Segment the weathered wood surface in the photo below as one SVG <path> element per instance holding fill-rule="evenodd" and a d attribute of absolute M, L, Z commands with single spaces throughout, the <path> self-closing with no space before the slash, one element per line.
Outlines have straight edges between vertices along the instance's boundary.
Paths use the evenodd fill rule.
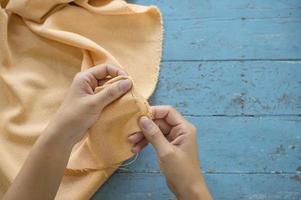
<path fill-rule="evenodd" d="M 195 124 L 198 130 L 198 140 L 200 156 L 202 163 L 202 168 L 204 172 L 215 173 L 296 173 L 301 170 L 301 117 L 286 117 L 187 117 L 189 121 Z M 131 172 L 158 172 L 159 170 L 154 152 L 152 148 L 148 148 L 141 153 L 135 163 L 126 168 Z"/>
<path fill-rule="evenodd" d="M 162 9 L 165 25 L 165 31 L 164 60 L 206 60 L 253 59 L 301 59 L 301 36 L 300 32 L 301 22 L 301 1 L 299 0 L 240 0 L 192 0 L 137 0 L 132 2 L 144 4 L 148 5 L 153 4 Z"/>
<path fill-rule="evenodd" d="M 300 184 L 294 175 L 287 174 L 283 175 L 267 174 L 206 174 L 205 177 L 213 193 L 214 199 L 231 200 L 236 199 L 243 200 L 301 200 Z M 93 199 L 115 200 L 119 199 L 126 200 L 159 200 L 157 199 L 168 200 L 175 199 L 173 195 L 168 191 L 164 180 L 161 174 L 153 174 L 145 173 L 139 174 L 115 174 L 100 190 L 94 197 Z"/>
<path fill-rule="evenodd" d="M 301 115 L 301 61 L 229 61 L 225 62 L 217 61 L 204 62 L 196 61 L 194 62 L 162 62 L 161 72 L 157 89 L 151 100 L 153 104 L 170 104 L 176 107 L 183 113 L 187 115 L 264 115 Z M 301 25 L 300 27 L 300 36 L 301 34 Z"/>
<path fill-rule="evenodd" d="M 152 104 L 172 104 L 197 126 L 200 157 L 204 174 L 210 189 L 215 199 L 280 200 L 294 200 L 301 199 L 301 0 L 193 0 L 131 0 L 130 2 L 147 5 L 155 4 L 163 11 L 165 30 L 164 51 L 160 77 L 157 89 L 151 99 Z M 136 162 L 125 169 L 119 171 L 96 193 L 93 199 L 130 199 L 152 199 L 159 200 L 174 199 L 173 195 L 169 192 L 157 164 L 153 149 L 149 146 L 138 158 Z"/>

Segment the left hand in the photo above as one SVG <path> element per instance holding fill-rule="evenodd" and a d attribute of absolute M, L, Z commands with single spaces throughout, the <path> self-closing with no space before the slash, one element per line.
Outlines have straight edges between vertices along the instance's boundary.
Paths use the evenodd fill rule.
<path fill-rule="evenodd" d="M 68 138 L 69 142 L 73 145 L 82 139 L 87 130 L 95 123 L 101 114 L 102 111 L 105 107 L 124 94 L 131 88 L 132 84 L 131 80 L 122 80 L 112 84 L 101 91 L 95 94 L 94 90 L 108 77 L 106 76 L 115 77 L 121 75 L 127 75 L 126 72 L 116 67 L 109 65 L 99 65 L 76 74 L 69 91 L 66 97 L 52 121 L 50 122 L 49 126 L 59 128 L 64 131 L 62 134 L 67 134 L 65 138 Z"/>

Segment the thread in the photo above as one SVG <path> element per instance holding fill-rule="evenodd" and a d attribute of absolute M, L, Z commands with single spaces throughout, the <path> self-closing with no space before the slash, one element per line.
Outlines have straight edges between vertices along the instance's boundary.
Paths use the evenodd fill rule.
<path fill-rule="evenodd" d="M 134 158 L 127 163 L 120 165 L 118 169 L 121 170 L 128 171 L 130 170 L 124 167 L 129 166 L 132 164 L 138 159 L 139 155 L 139 153 L 136 153 Z"/>
<path fill-rule="evenodd" d="M 110 166 L 100 168 L 96 169 L 87 168 L 81 169 L 73 169 L 67 168 L 64 170 L 64 174 L 66 175 L 73 176 L 80 176 L 90 172 L 96 171 L 100 171 L 112 168 L 119 167 L 118 169 L 121 170 L 126 171 L 130 171 L 126 167 L 131 165 L 132 164 L 138 159 L 139 155 L 139 153 L 136 153 L 134 157 L 131 159 L 133 160 L 129 159 L 127 160 L 131 160 L 130 161 L 126 163 L 120 165 L 120 163 L 113 164 Z"/>

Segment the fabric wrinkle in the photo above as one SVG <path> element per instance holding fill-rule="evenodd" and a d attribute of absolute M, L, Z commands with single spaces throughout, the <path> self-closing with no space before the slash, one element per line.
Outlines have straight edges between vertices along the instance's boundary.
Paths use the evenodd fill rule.
<path fill-rule="evenodd" d="M 126 71 L 130 75 L 114 77 L 96 90 L 123 79 L 131 79 L 134 83 L 130 91 L 106 108 L 97 122 L 88 131 L 87 136 L 79 143 L 74 146 L 57 195 L 55 199 L 89 199 L 96 191 L 116 170 L 126 160 L 134 156 L 131 151 L 132 144 L 128 143 L 127 136 L 139 131 L 138 120 L 143 114 L 151 117 L 150 108 L 147 100 L 155 89 L 157 83 L 162 52 L 163 32 L 162 18 L 159 9 L 153 6 L 142 6 L 118 0 L 99 1 L 77 0 L 9 0 L 7 4 L 2 0 L 0 11 L 0 154 L 2 161 L 0 165 L 0 199 L 4 194 L 16 176 L 33 145 L 61 104 L 69 88 L 75 74 L 99 64 L 112 64 Z"/>

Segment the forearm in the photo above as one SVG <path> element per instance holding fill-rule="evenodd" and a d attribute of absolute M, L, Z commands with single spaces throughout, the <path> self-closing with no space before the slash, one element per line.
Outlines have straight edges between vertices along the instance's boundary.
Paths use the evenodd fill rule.
<path fill-rule="evenodd" d="M 23 166 L 13 183 L 6 194 L 4 199 L 12 200 L 17 199 L 41 199 L 46 200 L 54 198 L 61 182 L 73 145 L 78 142 L 84 137 L 86 132 L 99 118 L 103 109 L 111 103 L 118 99 L 132 88 L 132 81 L 128 78 L 117 81 L 104 85 L 100 83 L 107 81 L 107 77 L 127 76 L 127 73 L 119 68 L 105 64 L 93 67 L 79 73 L 75 76 L 69 91 L 54 118 L 45 131 L 36 142 Z M 104 88 L 95 94 L 95 88 L 101 86 Z"/>
<path fill-rule="evenodd" d="M 59 128 L 53 127 L 48 127 L 45 131 L 36 142 L 22 168 L 9 189 L 4 198 L 5 200 L 26 199 L 37 200 L 43 199 L 45 200 L 50 199 L 54 199 L 60 184 L 63 176 L 64 170 L 68 162 L 72 147 L 72 144 L 68 144 L 65 139 L 60 136 L 64 134 L 57 129 Z"/>

